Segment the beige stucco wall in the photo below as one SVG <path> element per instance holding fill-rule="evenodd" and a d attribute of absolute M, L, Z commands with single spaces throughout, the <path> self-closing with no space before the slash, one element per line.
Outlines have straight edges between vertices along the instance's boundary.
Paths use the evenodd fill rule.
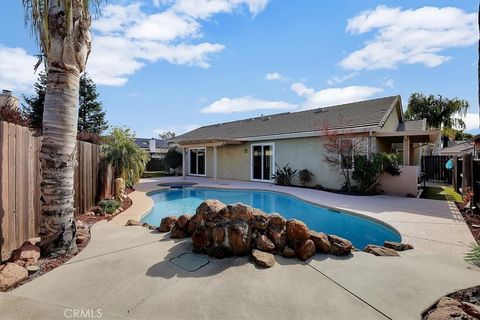
<path fill-rule="evenodd" d="M 399 123 L 399 117 L 398 113 L 396 109 L 394 109 L 387 118 L 382 129 L 379 131 L 386 132 L 393 132 L 397 130 Z"/>
<path fill-rule="evenodd" d="M 218 147 L 218 178 L 224 178 L 242 180 L 250 180 L 250 143 L 246 143 L 241 145 L 229 145 L 222 147 Z"/>
<path fill-rule="evenodd" d="M 380 182 L 379 188 L 388 194 L 395 195 L 404 196 L 411 195 L 416 196 L 418 189 L 417 183 L 420 172 L 420 168 L 417 166 L 401 166 L 401 172 L 400 176 L 392 176 L 387 173 L 384 174 Z"/>

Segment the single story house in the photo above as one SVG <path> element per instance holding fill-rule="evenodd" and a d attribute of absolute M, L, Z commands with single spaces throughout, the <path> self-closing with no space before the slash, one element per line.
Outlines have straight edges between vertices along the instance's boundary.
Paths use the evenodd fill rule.
<path fill-rule="evenodd" d="M 474 154 L 475 150 L 474 148 L 474 144 L 467 141 L 449 141 L 447 147 L 441 149 L 439 152 L 440 155 L 455 156 L 460 156 L 464 154 Z"/>
<path fill-rule="evenodd" d="M 146 169 L 148 171 L 168 171 L 168 168 L 164 160 L 165 155 L 168 151 L 169 147 L 168 141 L 159 139 L 151 138 L 150 139 L 146 138 L 136 138 L 135 141 L 136 145 L 148 152 L 150 156 L 150 160 L 147 164 Z"/>
<path fill-rule="evenodd" d="M 183 176 L 201 176 L 205 177 L 266 182 L 271 182 L 275 169 L 275 163 L 279 166 L 289 165 L 294 169 L 308 169 L 314 174 L 311 186 L 320 185 L 327 188 L 339 189 L 344 182 L 339 168 L 335 168 L 324 161 L 327 127 L 329 132 L 350 139 L 363 139 L 367 148 L 366 153 L 379 152 L 397 152 L 401 154 L 403 161 L 402 173 L 400 177 L 385 177 L 382 181 L 382 188 L 385 192 L 395 194 L 415 194 L 418 187 L 418 177 L 420 173 L 419 160 L 415 150 L 427 144 L 437 142 L 440 132 L 427 130 L 425 120 L 405 121 L 400 96 L 391 96 L 382 98 L 296 112 L 288 112 L 204 126 L 170 140 L 182 149 L 183 157 Z M 300 184 L 297 178 L 293 183 Z"/>

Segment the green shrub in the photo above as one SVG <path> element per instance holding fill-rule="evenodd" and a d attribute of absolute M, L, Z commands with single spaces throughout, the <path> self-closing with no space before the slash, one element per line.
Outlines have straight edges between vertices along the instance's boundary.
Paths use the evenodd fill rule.
<path fill-rule="evenodd" d="M 352 178 L 357 182 L 357 186 L 360 192 L 370 193 L 375 191 L 375 188 L 378 184 L 382 175 L 386 172 L 394 176 L 398 176 L 401 172 L 399 166 L 399 157 L 397 154 L 377 153 L 369 156 L 371 157 L 363 156 L 356 156 L 354 159 L 354 169 L 352 173 Z"/>
<path fill-rule="evenodd" d="M 127 187 L 131 187 L 138 181 L 145 170 L 147 162 L 149 161 L 149 154 L 136 145 L 134 140 L 135 136 L 128 128 L 120 127 L 115 127 L 105 139 L 105 143 L 103 150 L 105 157 L 113 166 L 116 178 L 123 178 Z"/>
<path fill-rule="evenodd" d="M 274 174 L 273 175 L 273 179 L 276 185 L 290 186 L 293 178 L 296 174 L 297 170 L 293 170 L 288 164 L 281 168 L 276 164 L 275 163 L 276 170 Z"/>
<path fill-rule="evenodd" d="M 102 211 L 108 214 L 113 214 L 121 205 L 119 201 L 112 199 L 108 199 L 100 201 L 98 205 L 99 205 Z"/>
<path fill-rule="evenodd" d="M 302 185 L 305 186 L 311 182 L 314 174 L 310 171 L 307 169 L 303 169 L 299 171 L 299 179 Z"/>
<path fill-rule="evenodd" d="M 480 266 L 480 244 L 476 243 L 475 243 L 471 245 L 471 250 L 467 253 L 465 255 L 465 260 L 472 263 Z"/>

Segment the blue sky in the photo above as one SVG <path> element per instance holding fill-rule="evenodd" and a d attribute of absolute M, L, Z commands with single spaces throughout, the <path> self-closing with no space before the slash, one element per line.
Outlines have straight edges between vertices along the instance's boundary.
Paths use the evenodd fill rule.
<path fill-rule="evenodd" d="M 102 15 L 93 22 L 93 48 L 87 69 L 97 83 L 109 124 L 131 126 L 141 137 L 152 137 L 165 130 L 173 130 L 180 133 L 202 125 L 273 113 L 300 110 L 365 99 L 400 94 L 405 106 L 410 94 L 416 91 L 466 99 L 471 105 L 466 121 L 470 132 L 478 132 L 477 70 L 477 1 L 380 1 L 296 0 L 147 0 L 141 1 L 109 0 Z M 7 1 L 0 13 L 0 89 L 12 89 L 15 94 L 30 93 L 36 77 L 33 73 L 34 55 L 40 51 L 23 22 L 23 10 L 19 1 Z"/>

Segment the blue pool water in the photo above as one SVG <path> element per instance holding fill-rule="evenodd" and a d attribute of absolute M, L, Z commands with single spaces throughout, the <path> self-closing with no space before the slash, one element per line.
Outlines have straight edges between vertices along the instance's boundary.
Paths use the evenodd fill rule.
<path fill-rule="evenodd" d="M 393 229 L 369 219 L 342 212 L 333 211 L 329 209 L 306 202 L 298 198 L 280 193 L 254 190 L 235 190 L 200 188 L 187 188 L 156 192 L 149 194 L 155 203 L 153 209 L 140 220 L 153 225 L 158 225 L 163 217 L 170 215 L 193 214 L 201 202 L 207 199 L 217 199 L 226 204 L 231 204 L 240 202 L 262 210 L 267 213 L 277 212 L 289 219 L 294 218 L 304 221 L 310 229 L 340 236 L 350 240 L 357 248 L 362 249 L 368 244 L 383 245 L 384 240 L 401 241 L 400 235 Z"/>

